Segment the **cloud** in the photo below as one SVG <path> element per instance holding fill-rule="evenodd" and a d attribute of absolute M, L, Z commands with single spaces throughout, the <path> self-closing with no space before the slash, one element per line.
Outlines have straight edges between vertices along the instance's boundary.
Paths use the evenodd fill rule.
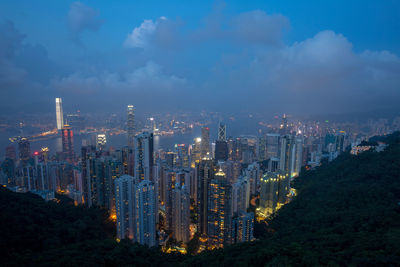
<path fill-rule="evenodd" d="M 130 34 L 129 34 L 124 42 L 124 46 L 128 48 L 146 48 L 150 45 L 157 28 L 157 27 L 160 23 L 160 21 L 163 21 L 168 20 L 164 17 L 160 17 L 159 19 L 155 21 L 151 20 L 144 20 L 141 24 L 140 26 L 134 28 Z"/>
<path fill-rule="evenodd" d="M 99 18 L 99 11 L 96 10 L 80 2 L 73 2 L 70 7 L 68 14 L 68 23 L 71 34 L 74 41 L 80 42 L 80 37 L 83 32 L 88 31 L 98 31 L 104 21 Z"/>
<path fill-rule="evenodd" d="M 400 99 L 400 59 L 395 55 L 386 51 L 365 51 L 361 53 L 354 52 L 352 44 L 343 35 L 330 31 L 321 31 L 311 38 L 287 46 L 277 47 L 273 49 L 259 51 L 244 57 L 237 55 L 236 60 L 226 61 L 222 64 L 216 66 L 216 74 L 213 78 L 214 87 L 224 87 L 239 93 L 237 98 L 240 102 L 241 96 L 253 97 L 251 101 L 255 107 L 278 111 L 315 112 L 319 111 L 332 112 L 363 110 L 374 107 L 396 106 L 395 99 Z M 226 93 L 223 89 L 220 93 Z"/>
<path fill-rule="evenodd" d="M 4 90 L 8 88 L 20 85 L 26 74 L 26 71 L 15 64 L 14 60 L 17 52 L 22 46 L 22 42 L 25 36 L 18 31 L 15 27 L 13 23 L 9 21 L 4 21 L 6 22 L 0 24 L 0 89 Z"/>
<path fill-rule="evenodd" d="M 217 6 L 211 14 L 204 19 L 204 24 L 197 29 L 185 30 L 185 25 L 180 19 L 172 20 L 165 17 L 161 17 L 155 20 L 148 19 L 143 21 L 140 25 L 134 28 L 128 35 L 123 44 L 125 48 L 138 48 L 147 49 L 152 48 L 165 49 L 184 48 L 220 41 L 230 44 L 253 45 L 269 45 L 274 46 L 282 44 L 282 35 L 285 29 L 291 28 L 288 18 L 279 14 L 268 14 L 261 10 L 257 10 L 241 13 L 233 17 L 225 15 L 223 6 Z"/>
<path fill-rule="evenodd" d="M 245 12 L 234 15 L 224 13 L 223 7 L 218 7 L 196 27 L 186 24 L 179 19 L 169 19 L 162 17 L 143 21 L 127 35 L 122 47 L 100 52 L 93 50 L 79 51 L 66 66 L 62 64 L 57 65 L 48 58 L 46 48 L 40 45 L 28 44 L 21 33 L 9 22 L 0 25 L 0 82 L 2 105 L 11 94 L 19 101 L 52 97 L 57 94 L 89 107 L 110 108 L 111 104 L 117 106 L 129 98 L 141 103 L 143 109 L 162 111 L 162 107 L 169 108 L 179 99 L 179 105 L 186 104 L 189 109 L 196 105 L 200 109 L 214 109 L 222 111 L 252 110 L 262 112 L 294 112 L 304 113 L 357 111 L 381 107 L 398 107 L 400 76 L 400 58 L 389 51 L 356 51 L 351 41 L 341 34 L 328 30 L 321 31 L 310 37 L 293 43 L 285 43 L 284 33 L 290 28 L 289 18 L 279 14 L 269 14 L 261 10 Z M 97 30 L 101 25 L 98 12 L 78 2 L 71 4 L 70 28 L 78 40 L 83 32 Z"/>
<path fill-rule="evenodd" d="M 67 93 L 74 93 L 86 95 L 91 94 L 101 94 L 105 92 L 109 92 L 124 93 L 128 94 L 133 93 L 143 93 L 143 92 L 151 94 L 159 92 L 173 91 L 178 89 L 182 89 L 186 84 L 186 80 L 175 75 L 168 74 L 164 72 L 162 66 L 159 65 L 149 60 L 145 65 L 134 70 L 126 73 L 109 72 L 97 73 L 94 75 L 85 75 L 81 73 L 74 73 L 60 79 L 56 79 L 52 81 L 52 85 L 56 90 Z"/>
<path fill-rule="evenodd" d="M 238 41 L 243 41 L 249 43 L 268 45 L 274 44 L 280 44 L 282 41 L 282 34 L 283 30 L 289 28 L 290 24 L 288 18 L 282 15 L 278 14 L 267 15 L 264 11 L 260 10 L 253 10 L 255 11 L 246 12 L 240 14 L 232 20 L 232 37 Z"/>

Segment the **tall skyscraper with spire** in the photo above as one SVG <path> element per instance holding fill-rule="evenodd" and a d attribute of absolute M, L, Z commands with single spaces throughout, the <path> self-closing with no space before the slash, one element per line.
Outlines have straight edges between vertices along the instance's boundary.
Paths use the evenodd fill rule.
<path fill-rule="evenodd" d="M 134 106 L 132 105 L 128 105 L 127 108 L 127 130 L 128 142 L 128 146 L 132 151 L 134 147 L 135 128 L 134 121 Z"/>
<path fill-rule="evenodd" d="M 61 130 L 64 126 L 63 110 L 62 105 L 62 100 L 61 98 L 57 98 L 55 99 L 56 105 L 56 110 L 57 128 L 59 130 Z"/>

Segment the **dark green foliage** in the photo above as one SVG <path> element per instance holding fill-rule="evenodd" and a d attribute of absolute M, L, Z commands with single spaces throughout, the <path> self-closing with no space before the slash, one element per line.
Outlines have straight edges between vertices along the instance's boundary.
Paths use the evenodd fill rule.
<path fill-rule="evenodd" d="M 107 220 L 107 213 L 95 208 L 88 208 L 81 206 L 75 207 L 70 199 L 60 196 L 58 203 L 54 201 L 46 202 L 40 197 L 31 193 L 14 193 L 2 187 L 0 189 L 0 251 L 3 259 L 13 259 L 14 255 L 28 254 L 40 252 L 70 244 L 87 240 L 101 240 L 114 235 L 115 228 L 114 224 Z"/>
<path fill-rule="evenodd" d="M 113 232 L 109 230 L 109 223 L 101 210 L 73 206 L 64 201 L 60 203 L 46 203 L 38 197 L 31 194 L 16 194 L 4 189 L 0 190 L 1 226 L 0 243 L 3 264 L 19 266 L 24 265 L 61 266 L 245 266 L 315 266 L 319 265 L 338 266 L 398 266 L 400 260 L 400 133 L 378 140 L 392 144 L 382 153 L 370 151 L 354 156 L 346 153 L 334 161 L 323 165 L 312 171 L 304 171 L 293 183 L 299 195 L 290 203 L 280 209 L 274 217 L 267 223 L 256 224 L 256 232 L 263 232 L 258 241 L 230 246 L 224 249 L 204 252 L 196 256 L 173 254 L 162 254 L 158 248 L 149 248 L 123 240 L 119 244 L 108 237 L 113 237 Z M 190 251 L 196 250 L 199 242 L 189 242 Z"/>

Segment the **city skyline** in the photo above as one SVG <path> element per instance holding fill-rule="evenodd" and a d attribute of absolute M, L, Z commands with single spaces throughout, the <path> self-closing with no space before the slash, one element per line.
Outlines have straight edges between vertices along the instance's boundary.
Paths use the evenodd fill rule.
<path fill-rule="evenodd" d="M 341 0 L 270 1 L 208 0 L 196 2 L 162 1 L 98 1 L 4 0 L 0 4 L 0 204 L 2 213 L 0 239 L 5 265 L 87 266 L 205 266 L 297 266 L 377 266 L 398 264 L 400 167 L 400 2 L 391 0 L 367 0 L 360 3 Z"/>

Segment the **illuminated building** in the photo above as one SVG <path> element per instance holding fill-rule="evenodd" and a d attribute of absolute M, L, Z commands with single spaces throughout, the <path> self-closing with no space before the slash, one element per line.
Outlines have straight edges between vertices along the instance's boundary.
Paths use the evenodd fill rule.
<path fill-rule="evenodd" d="M 302 160 L 303 154 L 303 140 L 300 136 L 296 136 L 294 142 L 295 142 L 294 146 L 293 150 L 294 149 L 292 160 L 292 164 L 291 169 L 290 178 L 293 178 L 299 175 L 303 164 L 303 158 Z"/>
<path fill-rule="evenodd" d="M 201 138 L 195 138 L 194 141 L 194 145 L 193 143 L 192 148 L 190 152 L 192 168 L 194 168 L 196 163 L 197 163 L 200 161 L 201 157 Z"/>
<path fill-rule="evenodd" d="M 279 134 L 275 134 L 271 133 L 266 135 L 266 143 L 267 149 L 266 154 L 267 152 L 267 158 L 279 158 L 280 156 L 279 152 L 280 140 L 280 136 Z"/>
<path fill-rule="evenodd" d="M 64 125 L 64 126 L 61 133 L 62 135 L 62 144 L 64 159 L 70 162 L 73 162 L 74 160 L 74 153 L 73 136 L 73 132 L 70 126 L 68 125 Z"/>
<path fill-rule="evenodd" d="M 18 141 L 19 158 L 22 164 L 26 164 L 31 156 L 30 144 L 28 139 L 23 137 Z"/>
<path fill-rule="evenodd" d="M 134 106 L 132 105 L 128 105 L 127 108 L 127 132 L 128 142 L 128 146 L 132 151 L 134 148 L 134 141 L 135 133 L 134 114 Z"/>
<path fill-rule="evenodd" d="M 96 142 L 96 146 L 98 150 L 103 150 L 105 147 L 107 142 L 106 135 L 104 134 L 97 134 Z"/>
<path fill-rule="evenodd" d="M 237 139 L 229 140 L 228 147 L 232 148 L 230 150 L 229 159 L 233 160 L 234 161 L 241 161 L 242 159 L 242 146 L 241 139 L 239 138 L 235 138 Z"/>
<path fill-rule="evenodd" d="M 136 179 L 143 180 L 153 180 L 152 174 L 153 164 L 153 133 L 143 132 L 135 137 L 135 154 L 134 158 L 135 160 L 135 165 L 134 175 Z"/>
<path fill-rule="evenodd" d="M 48 162 L 49 158 L 49 148 L 47 147 L 42 147 L 41 149 L 41 153 L 42 161 L 47 162 Z"/>
<path fill-rule="evenodd" d="M 208 127 L 202 127 L 201 130 L 201 158 L 203 158 L 209 156 L 210 156 L 210 132 Z"/>
<path fill-rule="evenodd" d="M 63 113 L 62 100 L 61 98 L 57 98 L 55 99 L 56 105 L 56 115 L 57 125 L 57 129 L 60 130 L 64 127 L 64 120 Z"/>
<path fill-rule="evenodd" d="M 261 176 L 261 172 L 259 164 L 257 162 L 253 162 L 255 163 L 250 164 L 246 170 L 245 171 L 246 177 L 250 184 L 250 193 L 253 194 L 253 195 L 258 193 L 259 189 L 260 180 Z"/>
<path fill-rule="evenodd" d="M 105 198 L 106 200 L 105 207 L 109 210 L 111 214 L 115 214 L 115 180 L 122 175 L 123 175 L 123 166 L 121 162 L 117 159 L 113 158 L 109 158 L 106 160 L 105 169 L 105 190 L 106 194 Z"/>
<path fill-rule="evenodd" d="M 135 237 L 135 231 L 136 227 L 134 227 L 135 217 L 135 208 L 134 189 L 135 179 L 131 176 L 127 175 L 123 175 L 115 180 L 115 190 L 116 212 L 117 238 L 121 240 L 121 239 L 128 238 L 134 241 Z"/>
<path fill-rule="evenodd" d="M 173 237 L 179 242 L 187 243 L 189 241 L 190 233 L 190 198 L 188 190 L 186 185 L 181 186 L 178 182 L 172 192 L 172 229 Z"/>
<path fill-rule="evenodd" d="M 226 125 L 221 123 L 219 123 L 218 132 L 218 139 L 216 140 L 221 141 L 226 141 Z"/>
<path fill-rule="evenodd" d="M 175 145 L 176 153 L 176 166 L 182 168 L 188 168 L 190 164 L 189 163 L 189 158 L 188 149 L 185 144 L 177 144 Z"/>
<path fill-rule="evenodd" d="M 81 161 L 82 179 L 83 189 L 82 187 L 83 192 L 84 204 L 85 202 L 88 206 L 92 206 L 91 199 L 91 179 L 90 162 L 91 158 L 95 158 L 95 148 L 91 146 L 82 146 L 81 149 Z"/>
<path fill-rule="evenodd" d="M 210 182 L 214 177 L 215 167 L 212 160 L 201 160 L 196 166 L 196 171 L 195 176 L 196 174 L 197 180 L 196 178 L 198 184 L 197 189 L 197 204 L 198 212 L 197 210 L 198 220 L 198 229 L 201 234 L 207 234 L 207 228 L 208 224 L 207 220 L 208 208 L 209 186 Z"/>
<path fill-rule="evenodd" d="M 284 179 L 281 180 L 279 184 L 279 197 L 278 202 L 282 204 L 286 203 L 286 196 L 289 192 L 290 186 L 290 178 L 292 174 L 292 169 L 295 153 L 295 147 L 296 149 L 294 138 L 292 135 L 286 135 L 281 138 L 280 158 L 280 162 L 279 166 L 280 170 L 284 176 Z"/>
<path fill-rule="evenodd" d="M 235 161 L 227 160 L 229 161 L 222 162 L 218 162 L 218 163 L 220 167 L 224 172 L 228 181 L 232 184 L 233 183 L 235 183 L 238 178 L 241 174 L 242 170 L 242 165 L 239 161 Z"/>
<path fill-rule="evenodd" d="M 232 243 L 248 242 L 253 240 L 254 238 L 253 234 L 254 232 L 254 213 L 250 212 L 249 213 L 245 212 L 240 212 L 240 213 L 232 218 Z"/>
<path fill-rule="evenodd" d="M 266 137 L 264 136 L 262 136 L 258 138 L 257 143 L 256 149 L 257 151 L 257 160 L 259 161 L 263 161 L 267 159 L 267 144 Z"/>
<path fill-rule="evenodd" d="M 156 245 L 156 199 L 154 183 L 148 180 L 144 180 L 139 183 L 135 185 L 135 220 L 134 225 L 136 233 L 136 240 L 138 243 L 152 247 Z"/>
<path fill-rule="evenodd" d="M 169 151 L 167 152 L 166 152 L 165 156 L 165 160 L 167 164 L 170 168 L 173 168 L 175 166 L 176 162 L 176 153 Z"/>
<path fill-rule="evenodd" d="M 175 170 L 168 169 L 164 169 L 162 177 L 164 181 L 162 185 L 163 186 L 162 191 L 164 197 L 163 201 L 165 205 L 165 219 L 165 225 L 166 229 L 171 230 L 172 230 L 173 218 L 173 191 L 175 188 L 177 181 L 177 175 Z"/>
<path fill-rule="evenodd" d="M 265 218 L 275 212 L 278 203 L 279 187 L 280 180 L 286 178 L 277 172 L 268 172 L 263 175 L 261 180 L 260 201 L 260 205 L 259 212 L 261 216 Z"/>
<path fill-rule="evenodd" d="M 288 128 L 288 123 L 287 119 L 286 114 L 283 114 L 282 121 L 280 126 L 280 130 L 279 130 L 281 135 L 285 135 L 290 133 L 289 126 Z"/>
<path fill-rule="evenodd" d="M 232 217 L 231 212 L 231 193 L 232 187 L 226 179 L 225 175 L 221 170 L 215 173 L 214 179 L 210 180 L 209 187 L 207 222 L 207 231 L 208 241 L 211 247 L 221 248 L 227 245 L 231 244 L 231 221 Z"/>
<path fill-rule="evenodd" d="M 237 182 L 232 185 L 232 215 L 237 214 L 241 212 L 246 212 L 249 207 L 250 195 L 250 183 L 243 177 L 239 177 L 237 181 Z"/>
<path fill-rule="evenodd" d="M 124 174 L 128 174 L 132 176 L 133 176 L 134 171 L 130 169 L 133 169 L 133 156 L 131 152 L 130 154 L 130 150 L 128 146 L 124 146 L 121 150 L 118 150 L 116 151 L 117 157 L 122 164 L 123 164 L 123 168 L 122 171 Z"/>

